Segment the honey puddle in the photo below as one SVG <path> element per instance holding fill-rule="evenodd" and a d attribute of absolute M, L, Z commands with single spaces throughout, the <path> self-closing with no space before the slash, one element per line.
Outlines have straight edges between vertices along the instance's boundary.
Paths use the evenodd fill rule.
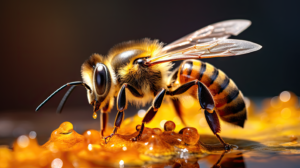
<path fill-rule="evenodd" d="M 165 101 L 154 120 L 147 124 L 139 141 L 133 141 L 130 139 L 138 134 L 139 125 L 146 112 L 141 110 L 134 117 L 126 119 L 123 123 L 119 132 L 106 143 L 97 130 L 88 130 L 81 134 L 74 131 L 72 123 L 68 122 L 64 122 L 57 129 L 53 131 L 48 142 L 41 146 L 39 146 L 36 140 L 36 135 L 23 135 L 17 138 L 13 145 L 12 150 L 5 146 L 0 146 L 0 167 L 48 167 L 55 168 L 68 167 L 72 168 L 83 167 L 87 168 L 98 167 L 150 167 L 154 168 L 191 167 L 247 167 L 281 167 L 280 165 L 286 163 L 285 168 L 294 166 L 299 168 L 300 150 L 300 145 L 299 141 L 300 135 L 300 110 L 297 96 L 290 92 L 285 91 L 273 98 L 264 100 L 262 109 L 258 110 L 253 102 L 247 98 L 246 101 L 248 112 L 248 118 L 244 129 L 238 128 L 221 122 L 222 130 L 220 134 L 226 142 L 235 145 L 232 150 L 225 153 L 223 147 L 212 134 L 205 120 L 203 113 L 200 109 L 199 105 L 191 99 L 187 97 L 187 103 L 183 104 L 184 110 L 183 119 L 190 127 L 185 126 L 177 116 L 173 108 Z M 110 128 L 104 133 L 107 135 L 111 134 L 112 129 Z"/>

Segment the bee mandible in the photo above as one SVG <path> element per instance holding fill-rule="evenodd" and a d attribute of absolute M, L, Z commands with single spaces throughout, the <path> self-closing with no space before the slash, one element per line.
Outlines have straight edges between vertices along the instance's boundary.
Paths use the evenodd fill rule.
<path fill-rule="evenodd" d="M 139 140 L 142 134 L 145 124 L 151 121 L 158 111 L 164 99 L 169 97 L 176 110 L 176 112 L 183 122 L 180 100 L 182 96 L 191 96 L 197 99 L 202 109 L 204 109 L 205 117 L 209 126 L 213 133 L 224 146 L 227 151 L 231 147 L 219 136 L 220 130 L 219 116 L 224 121 L 238 126 L 243 127 L 247 116 L 245 104 L 242 93 L 231 79 L 227 77 L 225 73 L 210 64 L 197 60 L 207 58 L 234 56 L 248 53 L 261 49 L 260 45 L 248 41 L 232 39 L 227 39 L 232 35 L 237 35 L 250 26 L 251 22 L 247 20 L 229 20 L 210 25 L 181 38 L 170 44 L 165 46 L 157 40 L 144 39 L 136 41 L 130 41 L 119 44 L 112 48 L 106 56 L 94 54 L 82 64 L 81 71 L 83 81 L 67 83 L 58 89 L 36 108 L 36 112 L 54 95 L 67 86 L 71 86 L 63 98 L 58 108 L 59 113 L 69 95 L 76 86 L 84 86 L 87 90 L 87 95 L 88 101 L 93 107 L 93 112 L 101 111 L 101 132 L 102 136 L 107 124 L 108 112 L 110 112 L 114 105 L 114 99 L 116 99 L 118 113 L 115 119 L 113 133 L 104 138 L 107 140 L 116 134 L 121 125 L 128 102 L 140 106 L 152 101 L 152 103 L 143 119 L 137 136 L 132 138 L 133 142 Z M 172 61 L 184 60 L 179 67 L 172 71 Z"/>

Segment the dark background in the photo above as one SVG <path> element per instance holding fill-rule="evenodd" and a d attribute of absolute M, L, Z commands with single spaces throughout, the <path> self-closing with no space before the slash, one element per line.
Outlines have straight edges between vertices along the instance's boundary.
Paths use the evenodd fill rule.
<path fill-rule="evenodd" d="M 268 97 L 278 95 L 281 91 L 288 90 L 300 95 L 299 80 L 298 74 L 299 70 L 299 31 L 300 25 L 299 16 L 299 1 L 264 0 L 202 1 L 90 1 L 66 1 L 60 2 L 48 1 L 0 1 L 0 46 L 1 64 L 0 68 L 1 84 L 1 96 L 0 119 L 5 120 L 11 116 L 20 118 L 30 116 L 34 120 L 56 120 L 48 117 L 55 116 L 54 111 L 64 93 L 60 93 L 45 105 L 39 113 L 34 113 L 34 108 L 56 89 L 67 82 L 81 80 L 80 71 L 81 64 L 93 53 L 106 54 L 111 47 L 120 42 L 147 37 L 169 43 L 204 26 L 217 22 L 230 19 L 247 19 L 252 21 L 252 25 L 244 32 L 235 38 L 251 41 L 264 46 L 260 51 L 237 57 L 208 59 L 204 60 L 222 70 L 234 81 L 247 97 Z M 76 110 L 85 108 L 85 115 L 78 114 L 90 122 L 94 122 L 98 124 L 99 120 L 92 120 L 92 108 L 87 104 L 86 90 L 78 87 L 70 97 L 66 105 L 66 113 L 59 116 L 57 120 L 71 120 Z"/>

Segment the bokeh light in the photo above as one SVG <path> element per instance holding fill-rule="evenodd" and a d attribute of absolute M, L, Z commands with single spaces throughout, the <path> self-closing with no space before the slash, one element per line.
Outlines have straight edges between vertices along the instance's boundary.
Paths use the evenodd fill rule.
<path fill-rule="evenodd" d="M 63 161 L 59 158 L 57 158 L 53 160 L 51 164 L 51 168 L 62 168 L 63 164 Z"/>

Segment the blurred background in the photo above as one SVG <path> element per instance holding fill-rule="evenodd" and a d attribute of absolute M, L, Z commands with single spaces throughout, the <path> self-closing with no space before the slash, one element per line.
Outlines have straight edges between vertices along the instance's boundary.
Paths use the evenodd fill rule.
<path fill-rule="evenodd" d="M 238 57 L 218 58 L 203 60 L 222 70 L 234 81 L 246 97 L 269 97 L 277 95 L 284 90 L 288 90 L 300 95 L 299 66 L 299 30 L 300 25 L 299 18 L 300 14 L 298 1 L 260 0 L 243 1 L 237 0 L 230 0 L 226 1 L 105 1 L 89 1 L 0 1 L 0 46 L 1 64 L 0 68 L 1 81 L 0 132 L 1 144 L 7 144 L 13 138 L 33 130 L 46 137 L 64 121 L 69 121 L 73 123 L 76 131 L 81 132 L 89 128 L 99 129 L 99 119 L 95 120 L 92 117 L 92 108 L 87 101 L 85 88 L 76 88 L 65 105 L 65 109 L 61 115 L 56 115 L 55 110 L 66 90 L 59 93 L 38 112 L 34 112 L 35 108 L 48 96 L 55 90 L 67 82 L 81 80 L 80 71 L 81 64 L 93 53 L 106 54 L 111 47 L 120 42 L 144 38 L 158 39 L 167 44 L 185 35 L 210 24 L 228 19 L 247 19 L 252 21 L 252 25 L 237 37 L 231 37 L 256 42 L 264 47 L 259 51 Z M 131 107 L 126 112 L 126 117 L 132 116 L 137 110 Z M 113 110 L 110 116 L 110 122 L 114 119 L 117 110 Z"/>

